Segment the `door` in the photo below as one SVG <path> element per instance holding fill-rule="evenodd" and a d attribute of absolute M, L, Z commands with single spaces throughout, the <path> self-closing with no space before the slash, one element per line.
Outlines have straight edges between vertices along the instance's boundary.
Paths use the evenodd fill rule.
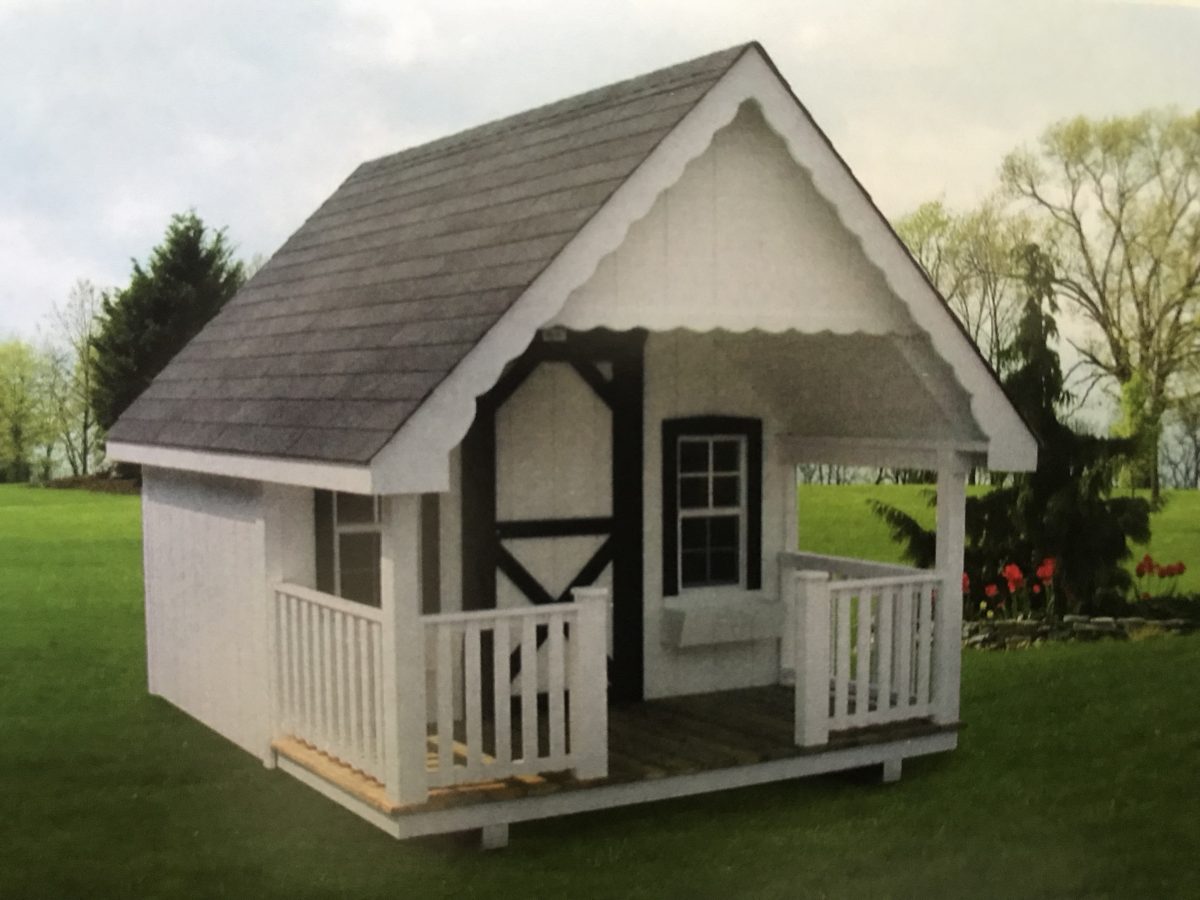
<path fill-rule="evenodd" d="M 609 672 L 611 700 L 640 701 L 643 687 L 642 594 L 642 356 L 645 334 L 598 331 L 581 334 L 559 333 L 548 339 L 542 335 L 506 370 L 494 388 L 478 401 L 476 418 L 462 448 L 464 609 L 484 609 L 569 600 L 573 587 L 597 584 L 610 585 L 613 597 Z"/>

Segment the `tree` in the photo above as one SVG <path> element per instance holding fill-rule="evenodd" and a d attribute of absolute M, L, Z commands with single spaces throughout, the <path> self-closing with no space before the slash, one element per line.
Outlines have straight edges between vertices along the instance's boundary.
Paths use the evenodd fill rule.
<path fill-rule="evenodd" d="M 1200 397 L 1190 396 L 1180 400 L 1168 414 L 1164 429 L 1164 438 L 1160 446 L 1161 461 L 1170 487 L 1200 489 Z"/>
<path fill-rule="evenodd" d="M 53 433 L 46 394 L 46 360 L 29 344 L 16 338 L 0 342 L 0 481 L 19 482 L 29 481 L 34 474 L 35 453 L 40 449 L 44 458 L 49 459 L 46 448 L 53 445 Z"/>
<path fill-rule="evenodd" d="M 102 293 L 89 281 L 81 278 L 72 288 L 66 301 L 51 310 L 49 345 L 47 349 L 47 388 L 58 442 L 74 475 L 86 475 L 91 471 L 98 450 L 100 433 L 91 402 L 95 382 L 96 354 L 94 344 L 99 332 Z"/>
<path fill-rule="evenodd" d="M 1001 366 L 1001 350 L 1011 341 L 1021 309 L 1021 279 L 1013 261 L 1014 250 L 1027 242 L 1029 225 L 1023 217 L 1005 214 L 996 200 L 987 200 L 975 210 L 959 213 L 950 210 L 940 201 L 927 202 L 895 223 L 896 231 L 960 320 L 967 332 L 995 369 Z"/>
<path fill-rule="evenodd" d="M 1183 116 L 1170 111 L 1154 111 L 1096 121 L 1080 117 L 1056 123 L 1043 134 L 1038 152 L 1016 151 L 1003 160 L 1001 178 L 1010 195 L 1023 201 L 1040 225 L 1040 237 L 1055 263 L 1054 291 L 1060 301 L 1092 325 L 1099 337 L 1076 345 L 1090 371 L 1092 383 L 1111 378 L 1123 396 L 1125 427 L 1139 429 L 1146 460 L 1145 475 L 1157 501 L 1159 489 L 1157 446 L 1163 415 L 1171 405 L 1175 379 L 1200 352 L 1200 112 Z"/>
<path fill-rule="evenodd" d="M 1149 505 L 1141 498 L 1112 496 L 1113 473 L 1137 448 L 1129 439 L 1105 438 L 1078 432 L 1060 418 L 1059 410 L 1070 401 L 1057 350 L 1054 293 L 1055 275 L 1051 259 L 1035 245 L 1028 245 L 1019 253 L 1027 294 L 1013 341 L 1004 349 L 1005 389 L 1041 441 L 1036 472 L 1008 475 L 993 490 L 967 499 L 965 558 L 974 602 L 981 599 L 988 583 L 1002 589 L 1001 570 L 1013 562 L 1028 576 L 1045 556 L 1057 559 L 1057 573 L 1071 609 L 1094 608 L 1105 598 L 1129 589 L 1131 579 L 1120 563 L 1131 555 L 1130 542 L 1149 540 Z M 889 524 L 894 538 L 904 545 L 905 555 L 919 566 L 933 564 L 935 536 L 905 513 L 883 503 L 873 503 L 874 510 Z"/>
<path fill-rule="evenodd" d="M 130 285 L 103 300 L 99 333 L 94 337 L 95 367 L 91 399 L 97 423 L 106 431 L 169 361 L 212 317 L 231 298 L 244 281 L 243 264 L 236 260 L 223 230 L 210 231 L 193 211 L 173 216 L 161 244 L 153 249 L 145 266 L 134 260 Z"/>

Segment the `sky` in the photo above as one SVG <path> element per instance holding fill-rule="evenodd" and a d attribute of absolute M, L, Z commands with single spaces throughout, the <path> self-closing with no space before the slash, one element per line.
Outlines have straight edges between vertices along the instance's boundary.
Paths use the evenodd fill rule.
<path fill-rule="evenodd" d="M 269 256 L 361 161 L 559 98 L 745 41 L 759 39 L 885 213 L 893 218 L 931 198 L 969 205 L 991 191 L 1002 155 L 1065 116 L 1127 114 L 1152 106 L 1200 106 L 1200 3 L 1181 0 L 634 0 L 430 0 L 212 0 L 202 3 L 167 0 L 0 0 L 0 335 L 31 336 L 79 277 L 107 287 L 127 283 L 132 258 L 143 259 L 160 239 L 170 215 L 193 207 L 207 223 L 225 228 L 242 257 Z"/>

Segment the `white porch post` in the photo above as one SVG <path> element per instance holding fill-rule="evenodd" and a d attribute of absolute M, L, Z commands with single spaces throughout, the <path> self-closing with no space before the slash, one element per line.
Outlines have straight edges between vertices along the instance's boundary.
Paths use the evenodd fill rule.
<path fill-rule="evenodd" d="M 608 771 L 607 640 L 607 624 L 609 589 L 601 587 L 580 587 L 573 590 L 574 601 L 578 608 L 578 634 L 571 636 L 576 643 L 571 686 L 571 735 L 572 753 L 577 754 L 576 777 L 582 780 L 607 777 Z"/>
<path fill-rule="evenodd" d="M 962 607 L 961 580 L 964 562 L 965 508 L 965 483 L 968 466 L 962 455 L 951 451 L 943 451 L 938 454 L 936 546 L 936 569 L 941 580 L 935 619 L 933 689 L 934 720 L 941 725 L 958 722 L 960 700 Z"/>
<path fill-rule="evenodd" d="M 421 804 L 427 799 L 426 750 L 426 695 L 423 627 L 420 618 L 420 495 L 404 494 L 384 498 L 382 514 L 381 580 L 384 759 L 385 789 L 389 800 L 398 804 Z"/>
<path fill-rule="evenodd" d="M 796 602 L 794 647 L 796 679 L 794 699 L 795 744 L 805 747 L 828 743 L 830 690 L 830 572 L 805 570 L 793 573 Z"/>

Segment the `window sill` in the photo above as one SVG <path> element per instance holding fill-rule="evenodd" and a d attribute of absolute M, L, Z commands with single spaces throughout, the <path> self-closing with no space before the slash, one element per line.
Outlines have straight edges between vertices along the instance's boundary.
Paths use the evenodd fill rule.
<path fill-rule="evenodd" d="M 728 589 L 707 589 L 687 592 L 681 596 L 668 599 L 663 613 L 660 640 L 664 646 L 680 650 L 698 647 L 776 639 L 780 637 L 783 617 L 782 605 L 771 598 L 732 587 Z"/>

